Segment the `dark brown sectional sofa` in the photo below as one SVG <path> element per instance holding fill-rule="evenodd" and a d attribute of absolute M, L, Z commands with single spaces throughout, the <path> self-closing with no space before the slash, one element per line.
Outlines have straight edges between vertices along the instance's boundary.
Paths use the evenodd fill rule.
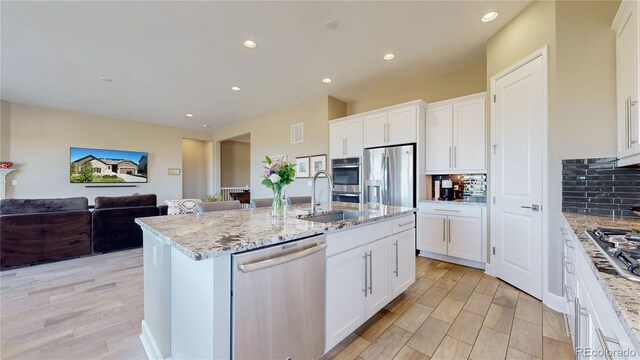
<path fill-rule="evenodd" d="M 88 200 L 83 197 L 61 199 L 5 199 L 0 202 L 0 267 L 4 269 L 9 267 L 90 254 L 91 250 L 91 213 L 88 209 Z"/>
<path fill-rule="evenodd" d="M 134 218 L 160 215 L 160 209 L 157 205 L 156 194 L 116 197 L 96 197 L 94 211 L 90 212 L 87 198 L 82 197 L 59 199 L 5 199 L 0 202 L 0 268 L 4 269 L 12 267 L 37 263 L 142 246 L 142 232 L 139 226 L 134 222 Z"/>

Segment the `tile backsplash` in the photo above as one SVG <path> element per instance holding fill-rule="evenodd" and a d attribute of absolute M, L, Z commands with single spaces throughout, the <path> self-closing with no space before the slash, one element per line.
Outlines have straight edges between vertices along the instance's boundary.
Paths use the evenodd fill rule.
<path fill-rule="evenodd" d="M 616 158 L 598 158 L 596 159 L 583 159 L 563 160 L 562 182 L 563 190 L 562 208 L 564 212 L 580 213 L 593 215 L 618 216 L 637 218 L 628 208 L 632 205 L 640 203 L 640 168 L 616 168 Z"/>

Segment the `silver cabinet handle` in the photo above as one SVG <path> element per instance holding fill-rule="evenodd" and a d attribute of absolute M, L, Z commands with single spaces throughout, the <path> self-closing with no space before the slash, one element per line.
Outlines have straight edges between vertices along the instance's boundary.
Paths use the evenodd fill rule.
<path fill-rule="evenodd" d="M 630 120 L 630 110 L 629 103 L 630 99 L 628 96 L 625 100 L 625 124 L 626 148 L 629 148 L 630 146 L 631 129 L 629 128 L 631 127 Z"/>
<path fill-rule="evenodd" d="M 398 223 L 398 227 L 402 227 L 410 225 L 414 223 L 413 221 L 407 221 L 407 222 L 399 224 Z"/>
<path fill-rule="evenodd" d="M 610 342 L 615 344 L 620 345 L 620 343 L 617 339 L 605 336 L 600 328 L 597 328 L 596 331 L 597 336 L 604 350 L 605 358 L 608 360 L 614 360 L 611 356 L 612 351 L 610 349 L 608 345 Z"/>
<path fill-rule="evenodd" d="M 369 285 L 368 290 L 369 288 L 369 294 L 372 294 L 372 255 L 372 251 L 369 251 L 368 258 L 369 256 Z"/>
<path fill-rule="evenodd" d="M 452 168 L 452 148 L 450 145 L 449 150 L 449 168 Z"/>
<path fill-rule="evenodd" d="M 446 224 L 446 218 L 443 218 L 443 229 L 442 227 L 443 234 L 442 241 L 445 242 L 446 242 L 446 230 L 445 232 Z"/>
<path fill-rule="evenodd" d="M 451 241 L 451 236 L 450 231 L 451 233 L 450 227 L 451 229 L 450 223 L 451 225 L 451 220 L 449 219 L 447 219 L 448 228 L 447 231 L 448 237 L 447 235 L 449 244 Z"/>
<path fill-rule="evenodd" d="M 368 280 L 367 257 L 366 251 L 365 254 L 362 258 L 364 259 L 364 272 L 365 286 L 363 290 L 363 291 L 365 295 L 365 299 L 367 296 Z"/>
<path fill-rule="evenodd" d="M 244 273 L 252 272 L 279 265 L 299 259 L 308 256 L 317 252 L 323 250 L 327 247 L 327 243 L 321 243 L 313 247 L 297 252 L 283 256 L 266 260 L 253 263 L 243 264 L 239 264 L 239 269 Z"/>
<path fill-rule="evenodd" d="M 399 251 L 398 241 L 397 239 L 394 243 L 395 249 L 395 270 L 394 272 L 396 277 L 400 276 L 399 275 L 398 273 L 398 269 Z"/>
<path fill-rule="evenodd" d="M 461 212 L 460 210 L 444 209 L 437 209 L 436 207 L 435 211 L 450 212 Z"/>
<path fill-rule="evenodd" d="M 456 168 L 458 167 L 457 150 L 457 146 L 453 146 L 453 157 L 454 167 Z"/>
<path fill-rule="evenodd" d="M 632 107 L 637 105 L 637 101 L 633 101 L 631 97 L 629 97 L 629 115 L 630 131 L 631 145 L 638 143 L 637 135 L 638 133 L 638 123 L 635 123 L 635 130 L 634 127 L 633 117 L 634 111 L 633 113 Z"/>

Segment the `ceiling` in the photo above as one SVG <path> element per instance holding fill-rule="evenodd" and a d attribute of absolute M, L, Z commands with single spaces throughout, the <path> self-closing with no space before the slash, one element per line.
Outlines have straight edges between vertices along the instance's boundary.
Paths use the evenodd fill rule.
<path fill-rule="evenodd" d="M 57 2 L 1 1 L 1 32 L 0 97 L 8 101 L 203 130 L 213 131 L 328 94 L 349 102 L 372 88 L 382 86 L 401 86 L 417 79 L 451 72 L 485 62 L 485 41 L 528 5 L 529 1 L 315 2 L 194 2 L 180 1 L 158 2 Z M 491 23 L 482 23 L 479 18 L 488 11 L 499 11 L 499 17 Z M 242 46 L 246 39 L 256 40 L 258 46 L 252 50 Z M 382 60 L 383 55 L 390 52 L 397 56 L 391 61 Z M 335 20 L 339 26 L 331 30 L 324 25 Z M 332 84 L 323 84 L 322 78 L 332 78 Z M 240 87 L 241 91 L 231 91 L 232 86 Z"/>

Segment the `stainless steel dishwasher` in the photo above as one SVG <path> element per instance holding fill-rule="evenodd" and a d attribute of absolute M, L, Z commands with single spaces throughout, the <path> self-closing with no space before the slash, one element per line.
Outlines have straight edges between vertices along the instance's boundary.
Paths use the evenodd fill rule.
<path fill-rule="evenodd" d="M 232 256 L 233 275 L 232 312 L 232 358 L 237 359 L 315 359 L 319 359 L 324 353 L 325 311 L 325 273 L 326 249 L 325 236 L 321 235 L 257 250 L 238 254 Z"/>

